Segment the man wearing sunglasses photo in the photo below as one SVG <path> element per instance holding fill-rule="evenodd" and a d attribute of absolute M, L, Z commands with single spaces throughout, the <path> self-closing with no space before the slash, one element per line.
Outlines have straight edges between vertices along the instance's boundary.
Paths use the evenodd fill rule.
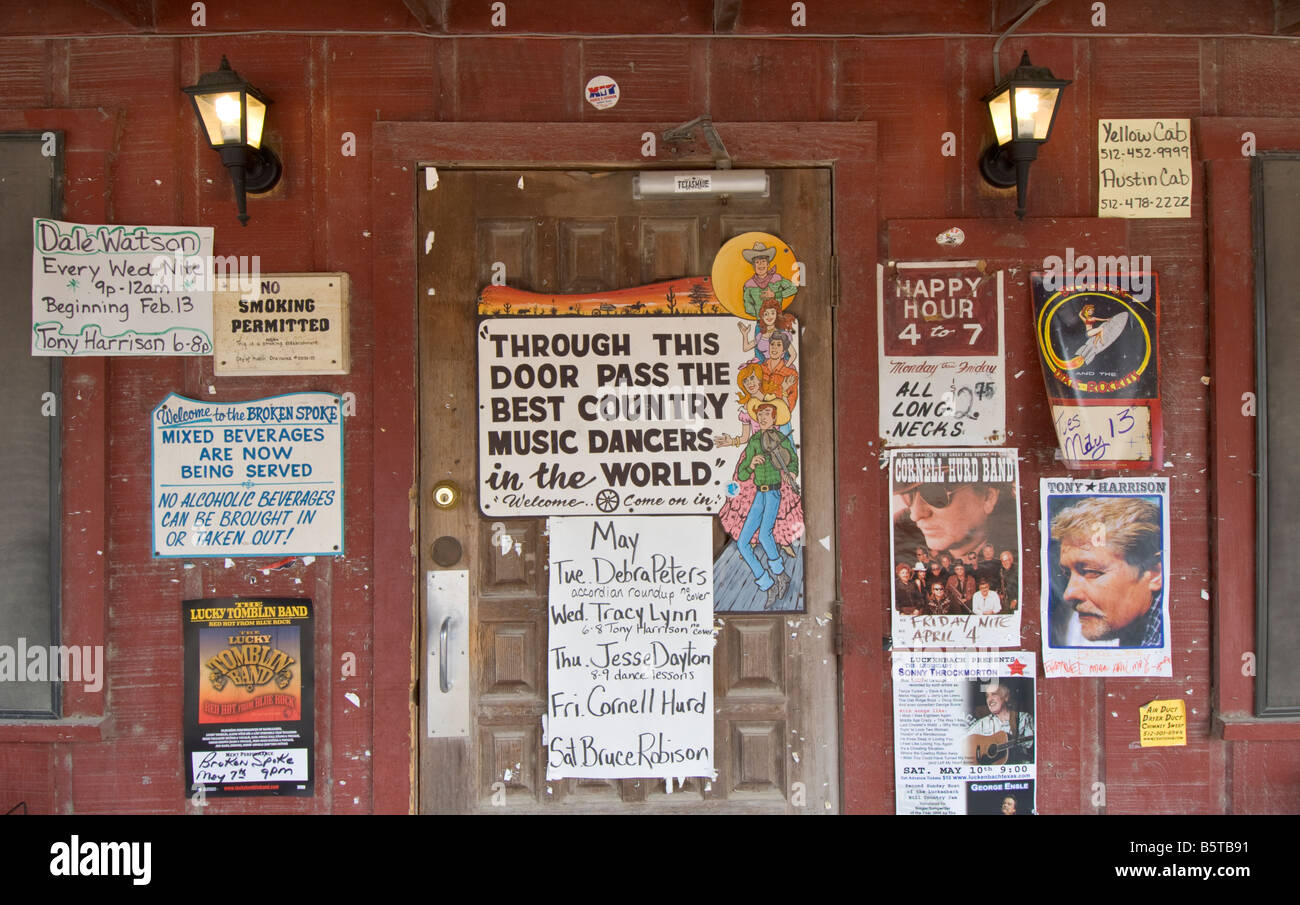
<path fill-rule="evenodd" d="M 918 537 L 935 556 L 948 552 L 956 562 L 988 545 L 998 548 L 1018 545 L 1014 488 L 1011 484 L 970 483 L 962 484 L 915 483 L 896 488 L 896 495 L 907 507 L 895 513 L 895 537 L 898 550 L 914 549 Z"/>

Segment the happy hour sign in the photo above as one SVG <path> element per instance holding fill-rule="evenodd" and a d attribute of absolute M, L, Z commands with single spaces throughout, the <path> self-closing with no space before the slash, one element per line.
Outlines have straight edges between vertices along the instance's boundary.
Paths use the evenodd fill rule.
<path fill-rule="evenodd" d="M 1005 442 L 1005 343 L 1003 325 L 1003 273 L 985 274 L 974 261 L 898 263 L 888 270 L 877 265 L 879 349 L 880 435 L 886 446 L 998 445 Z"/>
<path fill-rule="evenodd" d="M 340 396 L 310 391 L 236 403 L 201 402 L 171 393 L 152 412 L 153 546 L 155 557 L 334 555 L 343 553 L 342 436 Z"/>
<path fill-rule="evenodd" d="M 619 516 L 550 518 L 550 551 L 547 728 L 548 779 L 713 776 L 713 602 L 712 521 L 709 517 Z"/>

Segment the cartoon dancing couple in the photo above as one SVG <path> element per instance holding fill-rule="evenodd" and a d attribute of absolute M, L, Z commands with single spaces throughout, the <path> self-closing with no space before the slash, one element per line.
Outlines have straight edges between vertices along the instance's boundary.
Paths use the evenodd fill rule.
<path fill-rule="evenodd" d="M 719 435 L 715 444 L 745 447 L 736 468 L 737 492 L 726 501 L 719 517 L 724 528 L 736 541 L 741 557 L 752 572 L 758 589 L 767 593 L 765 608 L 773 609 L 789 590 L 791 579 L 781 554 L 795 555 L 792 543 L 804 534 L 803 513 L 798 483 L 799 459 L 792 440 L 791 416 L 798 397 L 798 372 L 792 367 L 794 318 L 780 311 L 783 299 L 794 294 L 795 286 L 770 267 L 777 250 L 760 242 L 741 253 L 755 267 L 755 277 L 744 283 L 745 310 L 756 317 L 751 339 L 748 324 L 740 323 L 746 351 L 755 350 L 755 358 L 741 367 L 736 380 L 740 388 L 738 417 L 744 430 L 739 436 Z M 762 546 L 767 563 L 760 562 L 754 546 Z"/>

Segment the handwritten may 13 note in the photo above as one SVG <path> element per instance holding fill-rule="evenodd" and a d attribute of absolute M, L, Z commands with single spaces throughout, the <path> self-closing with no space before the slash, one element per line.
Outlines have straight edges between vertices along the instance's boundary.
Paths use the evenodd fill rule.
<path fill-rule="evenodd" d="M 549 519 L 550 551 L 547 729 L 548 779 L 572 777 L 608 778 L 712 776 L 714 747 L 712 525 L 709 517 L 623 516 L 606 518 L 560 517 Z"/>
<path fill-rule="evenodd" d="M 1151 458 L 1152 446 L 1151 417 L 1150 409 L 1143 405 L 1113 406 L 1092 406 L 1052 405 L 1052 412 L 1064 459 L 1075 461 L 1145 461 Z"/>

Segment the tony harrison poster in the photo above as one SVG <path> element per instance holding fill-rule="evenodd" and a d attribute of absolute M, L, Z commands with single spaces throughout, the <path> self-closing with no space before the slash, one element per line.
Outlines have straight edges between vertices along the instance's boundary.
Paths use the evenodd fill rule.
<path fill-rule="evenodd" d="M 1046 478 L 1040 480 L 1043 534 L 1041 612 L 1046 677 L 1172 676 L 1172 654 L 1169 600 L 1170 483 L 1168 478 L 1124 478 L 1093 480 Z"/>

